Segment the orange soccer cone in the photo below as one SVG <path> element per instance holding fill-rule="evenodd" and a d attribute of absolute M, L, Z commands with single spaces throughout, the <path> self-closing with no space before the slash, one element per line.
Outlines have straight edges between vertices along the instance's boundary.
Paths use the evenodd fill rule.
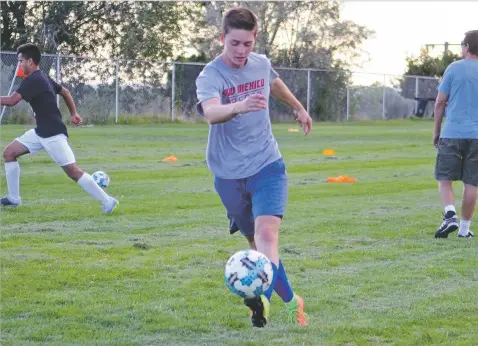
<path fill-rule="evenodd" d="M 327 156 L 334 156 L 335 154 L 335 150 L 331 149 L 324 149 L 323 152 L 324 155 Z"/>
<path fill-rule="evenodd" d="M 327 181 L 330 183 L 351 183 L 356 182 L 356 179 L 348 176 L 346 175 L 342 176 L 334 177 L 329 177 Z"/>
<path fill-rule="evenodd" d="M 162 160 L 160 161 L 165 162 L 175 162 L 179 159 L 173 155 L 172 155 L 170 156 L 169 156 L 165 158 Z"/>
<path fill-rule="evenodd" d="M 25 74 L 20 66 L 18 66 L 16 74 L 17 77 L 26 78 L 29 76 Z"/>
<path fill-rule="evenodd" d="M 289 127 L 288 132 L 299 132 L 299 130 L 295 128 L 290 128 Z"/>

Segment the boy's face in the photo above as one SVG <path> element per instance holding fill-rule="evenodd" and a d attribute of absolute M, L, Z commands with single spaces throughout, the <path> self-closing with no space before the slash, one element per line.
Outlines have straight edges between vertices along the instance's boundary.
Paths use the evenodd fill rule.
<path fill-rule="evenodd" d="M 464 43 L 464 40 L 461 44 L 462 54 L 462 58 L 467 58 L 469 55 L 469 45 Z"/>
<path fill-rule="evenodd" d="M 224 44 L 223 54 L 227 61 L 232 67 L 239 68 L 244 66 L 247 60 L 248 55 L 250 54 L 253 49 L 255 42 L 256 34 L 255 32 L 241 29 L 232 29 L 225 35 L 221 34 L 221 40 Z"/>
<path fill-rule="evenodd" d="M 21 68 L 24 74 L 29 75 L 32 73 L 35 65 L 32 59 L 31 58 L 27 59 L 26 57 L 23 57 L 21 53 L 19 54 L 18 55 L 18 60 Z"/>

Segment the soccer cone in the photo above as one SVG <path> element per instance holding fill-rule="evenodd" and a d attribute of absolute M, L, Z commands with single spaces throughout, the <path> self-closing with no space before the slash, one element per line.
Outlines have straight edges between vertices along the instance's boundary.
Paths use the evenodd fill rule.
<path fill-rule="evenodd" d="M 173 155 L 172 155 L 170 156 L 169 156 L 165 158 L 162 160 L 160 161 L 165 162 L 175 162 L 179 159 Z"/>
<path fill-rule="evenodd" d="M 333 177 L 329 177 L 327 181 L 330 183 L 351 183 L 356 182 L 356 178 L 353 178 L 346 175 L 342 175 L 344 176 Z"/>
<path fill-rule="evenodd" d="M 24 73 L 21 67 L 19 66 L 18 66 L 16 74 L 17 77 L 23 78 L 27 78 L 29 76 L 25 74 Z"/>

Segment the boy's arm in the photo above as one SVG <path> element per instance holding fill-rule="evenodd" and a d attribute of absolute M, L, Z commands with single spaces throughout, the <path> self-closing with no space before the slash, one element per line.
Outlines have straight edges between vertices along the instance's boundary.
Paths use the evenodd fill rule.
<path fill-rule="evenodd" d="M 22 97 L 19 93 L 15 92 L 12 95 L 8 96 L 1 96 L 0 99 L 0 105 L 5 106 L 13 106 L 17 104 L 17 103 L 21 101 Z"/>
<path fill-rule="evenodd" d="M 212 98 L 202 102 L 200 106 L 202 109 L 203 114 L 207 121 L 211 124 L 218 124 L 226 122 L 230 120 L 240 113 L 237 103 L 233 103 L 225 105 L 222 105 L 221 102 L 218 98 Z"/>
<path fill-rule="evenodd" d="M 442 120 L 444 116 L 449 94 L 450 94 L 454 72 L 454 68 L 453 63 L 447 67 L 444 73 L 443 78 L 437 87 L 438 91 L 437 97 L 435 102 L 434 113 L 434 125 L 433 144 L 436 148 L 438 146 L 441 130 Z"/>
<path fill-rule="evenodd" d="M 197 110 L 200 115 L 205 117 L 209 124 L 217 124 L 224 123 L 232 119 L 239 114 L 242 114 L 256 111 L 267 108 L 267 100 L 263 95 L 257 94 L 251 95 L 239 102 L 222 104 L 221 99 L 221 95 L 222 91 L 218 84 L 221 77 L 219 75 L 214 69 L 206 67 L 200 74 L 196 80 L 196 90 L 198 101 L 197 106 Z"/>
<path fill-rule="evenodd" d="M 75 103 L 68 89 L 67 89 L 52 79 L 52 78 L 48 77 L 50 82 L 54 89 L 55 93 L 61 95 L 65 102 L 69 110 L 70 114 L 70 119 L 72 123 L 74 126 L 81 125 L 83 122 L 81 118 L 78 114 L 76 108 Z"/>
<path fill-rule="evenodd" d="M 23 99 L 27 102 L 30 102 L 34 96 L 38 93 L 38 88 L 35 82 L 28 78 L 24 79 L 16 91 L 12 95 L 8 96 L 0 96 L 0 104 L 6 106 L 14 106 Z"/>
<path fill-rule="evenodd" d="M 69 110 L 70 114 L 70 116 L 77 114 L 76 106 L 74 101 L 69 90 L 63 87 L 62 87 L 59 93 L 58 94 L 62 96 Z"/>
<path fill-rule="evenodd" d="M 312 126 L 312 119 L 302 105 L 291 92 L 288 88 L 280 78 L 274 78 L 271 83 L 271 95 L 283 103 L 293 108 L 296 115 L 296 119 L 306 135 L 311 132 Z"/>
<path fill-rule="evenodd" d="M 78 115 L 74 101 L 69 90 L 64 87 L 61 87 L 61 89 L 59 93 L 63 98 L 69 110 L 70 114 L 70 118 L 73 125 L 81 125 L 83 121 L 82 120 L 80 116 Z"/>
<path fill-rule="evenodd" d="M 444 115 L 447 102 L 448 98 L 448 95 L 444 93 L 439 92 L 436 99 L 435 103 L 434 112 L 434 130 L 433 143 L 435 147 L 437 147 L 439 141 L 441 129 L 442 120 Z"/>
<path fill-rule="evenodd" d="M 203 101 L 201 105 L 204 116 L 210 124 L 215 124 L 224 123 L 230 120 L 240 113 L 247 113 L 265 109 L 267 106 L 266 98 L 261 94 L 254 94 L 249 96 L 244 100 L 239 102 L 222 105 L 220 100 L 217 98 L 213 98 Z"/>

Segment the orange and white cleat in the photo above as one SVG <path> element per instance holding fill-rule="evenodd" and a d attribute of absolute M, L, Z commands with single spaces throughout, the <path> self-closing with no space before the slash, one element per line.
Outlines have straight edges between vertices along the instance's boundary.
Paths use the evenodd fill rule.
<path fill-rule="evenodd" d="M 294 298 L 288 303 L 286 303 L 287 308 L 289 313 L 289 320 L 291 321 L 295 320 L 298 325 L 303 326 L 308 326 L 308 316 L 304 311 L 304 303 L 303 299 L 299 296 L 294 294 Z"/>

